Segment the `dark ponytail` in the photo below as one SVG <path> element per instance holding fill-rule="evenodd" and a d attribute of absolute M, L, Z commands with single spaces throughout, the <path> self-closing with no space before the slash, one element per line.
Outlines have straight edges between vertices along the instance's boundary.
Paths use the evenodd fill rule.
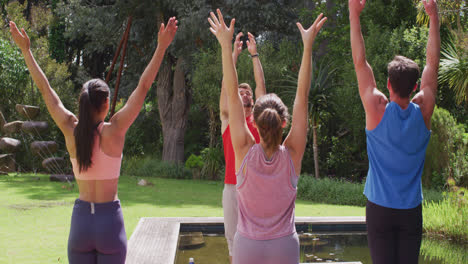
<path fill-rule="evenodd" d="M 92 79 L 84 84 L 79 99 L 79 108 L 78 123 L 74 130 L 76 156 L 79 166 L 79 171 L 86 171 L 92 164 L 92 152 L 94 144 L 95 132 L 99 124 L 95 124 L 95 115 L 99 113 L 102 109 L 102 107 L 109 95 L 109 89 L 106 83 L 99 79 Z"/>
<path fill-rule="evenodd" d="M 278 147 L 282 143 L 283 122 L 287 122 L 289 117 L 288 109 L 281 100 L 276 94 L 267 94 L 257 99 L 254 108 L 254 119 L 260 135 L 263 140 L 267 145 L 269 150 L 272 150 Z"/>

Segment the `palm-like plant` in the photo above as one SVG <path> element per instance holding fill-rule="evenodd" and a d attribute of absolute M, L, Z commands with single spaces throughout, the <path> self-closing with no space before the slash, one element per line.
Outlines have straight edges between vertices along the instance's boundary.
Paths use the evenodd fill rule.
<path fill-rule="evenodd" d="M 454 43 L 453 39 L 449 38 L 444 44 L 442 50 L 441 49 L 442 58 L 440 62 L 439 75 L 438 79 L 440 84 L 446 85 L 450 87 L 455 91 L 457 103 L 461 103 L 464 101 L 468 102 L 468 56 L 465 51 L 461 48 L 457 49 L 456 45 Z"/>
<path fill-rule="evenodd" d="M 317 134 L 317 130 L 323 118 L 326 114 L 332 114 L 334 110 L 332 96 L 333 96 L 332 83 L 332 79 L 336 71 L 330 64 L 322 63 L 317 65 L 314 60 L 313 67 L 313 75 L 308 99 L 309 103 L 308 115 L 309 123 L 309 140 L 312 135 L 313 143 L 315 177 L 319 178 L 318 146 L 317 141 L 318 136 Z M 293 101 L 296 93 L 298 79 L 297 76 L 290 75 L 286 75 L 282 86 L 281 84 L 282 92 L 279 93 L 287 100 Z"/>
<path fill-rule="evenodd" d="M 439 84 L 446 85 L 455 91 L 457 103 L 468 102 L 467 88 L 468 86 L 468 35 L 466 31 L 467 24 L 462 22 L 462 17 L 466 17 L 468 7 L 465 0 L 438 0 L 440 22 L 448 28 L 451 36 L 445 42 L 441 51 L 442 57 L 440 64 L 439 75 Z M 422 3 L 418 0 L 414 0 L 418 10 L 417 21 L 420 25 L 427 25 L 429 22 L 429 18 L 426 14 Z"/>
<path fill-rule="evenodd" d="M 467 8 L 465 0 L 439 0 L 437 4 L 438 4 L 440 22 L 448 27 L 452 32 L 453 28 L 452 25 L 456 25 L 458 32 L 462 31 L 461 18 L 463 10 Z M 417 18 L 417 23 L 421 25 L 429 25 L 429 18 L 425 12 L 423 4 L 420 0 L 414 0 L 416 7 L 418 11 Z"/>

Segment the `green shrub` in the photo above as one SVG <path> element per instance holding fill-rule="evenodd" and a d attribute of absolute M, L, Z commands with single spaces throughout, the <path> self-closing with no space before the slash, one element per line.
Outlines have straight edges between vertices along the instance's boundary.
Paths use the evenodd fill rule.
<path fill-rule="evenodd" d="M 152 177 L 164 178 L 183 179 L 188 179 L 192 178 L 190 170 L 179 164 L 168 163 L 156 158 L 152 157 L 131 157 L 129 158 L 125 158 L 122 165 L 122 173 L 133 176 Z"/>
<path fill-rule="evenodd" d="M 185 163 L 185 167 L 191 170 L 193 177 L 193 179 L 200 179 L 201 177 L 202 168 L 204 167 L 203 157 L 197 155 L 191 154 L 190 156 Z"/>
<path fill-rule="evenodd" d="M 436 107 L 432 119 L 432 135 L 427 150 L 425 164 L 422 179 L 424 186 L 434 188 L 442 188 L 446 185 L 448 178 L 453 178 L 458 186 L 462 186 L 467 187 L 468 182 L 467 178 L 468 174 L 468 133 L 465 132 L 466 128 L 462 124 L 458 124 L 451 114 L 447 110 Z"/>
<path fill-rule="evenodd" d="M 365 206 L 367 199 L 363 194 L 364 184 L 353 183 L 342 180 L 336 180 L 328 178 L 316 179 L 310 175 L 301 175 L 298 185 L 298 198 L 300 199 L 312 201 L 320 203 L 346 205 Z"/>
<path fill-rule="evenodd" d="M 223 167 L 224 161 L 223 156 L 224 158 L 223 150 L 219 146 L 211 148 L 206 148 L 202 150 L 201 155 L 204 165 L 202 169 L 202 179 L 215 180 L 219 180 Z"/>
<path fill-rule="evenodd" d="M 466 244 L 468 241 L 468 226 L 466 222 L 468 218 L 468 198 L 465 194 L 467 190 L 464 188 L 459 188 L 457 191 L 444 193 L 445 196 L 443 200 L 437 202 L 433 201 L 426 201 L 424 204 L 423 216 L 424 222 L 424 230 L 432 236 L 458 241 Z"/>
<path fill-rule="evenodd" d="M 428 201 L 437 202 L 441 201 L 444 199 L 443 192 L 439 191 L 441 190 L 429 189 L 423 188 L 423 197 L 424 201 Z"/>
<path fill-rule="evenodd" d="M 204 165 L 204 163 L 202 157 L 197 155 L 191 154 L 190 156 L 185 163 L 185 167 L 191 169 L 202 169 Z"/>
<path fill-rule="evenodd" d="M 297 198 L 301 199 L 321 203 L 344 205 L 365 206 L 367 201 L 367 199 L 363 193 L 364 187 L 364 183 L 354 183 L 339 179 L 333 179 L 329 178 L 317 179 L 310 175 L 304 174 L 299 178 Z M 430 201 L 437 202 L 443 199 L 442 192 L 435 190 L 423 189 L 424 201 Z"/>

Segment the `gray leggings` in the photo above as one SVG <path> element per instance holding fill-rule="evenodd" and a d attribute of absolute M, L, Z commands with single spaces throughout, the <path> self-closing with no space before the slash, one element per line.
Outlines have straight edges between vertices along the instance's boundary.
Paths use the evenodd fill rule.
<path fill-rule="evenodd" d="M 234 239 L 234 245 L 233 264 L 259 264 L 263 263 L 274 264 L 299 264 L 299 239 L 296 232 L 290 235 L 270 240 L 252 240 L 241 235 L 237 232 Z"/>
<path fill-rule="evenodd" d="M 236 232 L 237 228 L 238 217 L 238 213 L 237 194 L 236 185 L 230 184 L 225 184 L 222 201 L 223 206 L 224 218 L 224 222 L 225 236 L 228 244 L 229 256 L 233 256 L 233 246 L 234 236 Z"/>

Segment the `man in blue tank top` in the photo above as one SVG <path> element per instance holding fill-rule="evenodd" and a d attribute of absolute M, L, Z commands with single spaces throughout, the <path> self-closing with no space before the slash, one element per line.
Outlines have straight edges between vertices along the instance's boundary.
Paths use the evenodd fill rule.
<path fill-rule="evenodd" d="M 351 38 L 352 54 L 359 87 L 359 92 L 366 115 L 366 130 L 369 167 L 364 193 L 368 199 L 366 207 L 366 219 L 368 235 L 368 242 L 373 263 L 417 263 L 420 249 L 422 233 L 422 203 L 421 179 L 426 149 L 430 136 L 430 123 L 435 104 L 440 53 L 440 38 L 438 13 L 436 0 L 422 0 L 425 10 L 430 19 L 430 24 L 426 63 L 422 76 L 420 91 L 410 100 L 412 92 L 416 90 L 419 76 L 419 67 L 415 62 L 402 56 L 397 56 L 388 65 L 388 79 L 387 86 L 390 96 L 390 102 L 385 95 L 377 89 L 372 69 L 366 59 L 364 42 L 359 17 L 365 5 L 366 0 L 349 0 L 349 14 L 351 29 Z"/>

